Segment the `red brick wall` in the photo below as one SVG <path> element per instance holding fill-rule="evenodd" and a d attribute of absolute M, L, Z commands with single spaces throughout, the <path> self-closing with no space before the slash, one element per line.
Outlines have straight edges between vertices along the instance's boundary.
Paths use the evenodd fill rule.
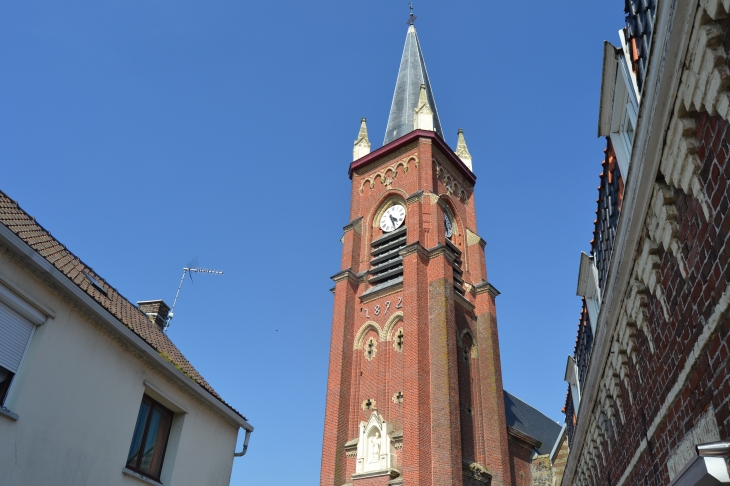
<path fill-rule="evenodd" d="M 509 439 L 510 467 L 512 478 L 512 486 L 532 486 L 531 463 L 532 449 L 515 440 Z"/>
<path fill-rule="evenodd" d="M 730 207 L 729 193 L 730 166 L 728 161 L 730 126 L 723 120 L 700 112 L 696 117 L 701 167 L 698 174 L 709 200 L 711 220 L 707 221 L 698 199 L 675 187 L 674 207 L 677 211 L 682 256 L 688 267 L 688 277 L 682 277 L 677 257 L 660 247 L 657 252 L 660 262 L 660 272 L 670 318 L 665 318 L 660 302 L 652 295 L 648 296 L 648 330 L 657 349 L 652 353 L 644 333 L 637 333 L 638 347 L 637 366 L 630 362 L 630 385 L 633 403 L 629 398 L 629 390 L 622 384 L 625 423 L 621 421 L 617 410 L 615 426 L 609 436 L 612 450 L 603 449 L 608 465 L 592 472 L 596 484 L 614 484 L 624 473 L 643 439 L 648 437 L 648 444 L 625 484 L 665 485 L 670 481 L 666 465 L 672 451 L 703 414 L 712 406 L 714 411 L 721 438 L 730 438 L 730 353 L 728 349 L 730 334 L 730 318 L 725 314 L 704 347 L 699 350 L 699 356 L 676 400 L 659 424 L 655 433 L 647 437 L 648 428 L 655 420 L 672 387 L 677 383 L 695 345 L 713 316 L 730 280 Z"/>

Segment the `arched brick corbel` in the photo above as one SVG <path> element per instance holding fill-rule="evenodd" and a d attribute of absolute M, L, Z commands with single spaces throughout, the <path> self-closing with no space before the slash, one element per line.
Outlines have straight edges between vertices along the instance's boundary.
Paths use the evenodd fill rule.
<path fill-rule="evenodd" d="M 698 175 L 701 167 L 701 162 L 697 154 L 698 150 L 698 143 L 696 137 L 696 122 L 693 116 L 676 117 L 671 121 L 667 138 L 667 145 L 664 156 L 661 161 L 660 170 L 668 185 L 681 188 L 684 192 L 696 198 L 700 203 L 707 222 L 712 221 L 707 196 Z"/>
<path fill-rule="evenodd" d="M 596 451 L 598 451 L 598 455 L 600 456 L 602 464 L 598 465 L 605 467 L 607 464 L 603 446 L 604 437 L 602 436 L 602 432 L 600 427 L 594 427 L 591 437 L 591 441 L 594 445 Z"/>
<path fill-rule="evenodd" d="M 649 210 L 646 221 L 646 226 L 651 239 L 660 243 L 666 251 L 672 254 L 676 258 L 682 277 L 686 279 L 688 272 L 686 264 L 677 235 L 679 232 L 677 220 L 677 211 L 674 204 L 675 200 L 674 188 L 663 183 L 655 183 L 654 186 Z"/>
<path fill-rule="evenodd" d="M 652 354 L 655 352 L 655 347 L 650 329 L 648 327 L 648 288 L 641 282 L 635 279 L 629 284 L 624 302 L 623 308 L 619 320 L 619 327 L 634 328 L 642 331 L 648 340 L 650 350 Z M 632 350 L 636 349 L 635 334 L 632 346 Z M 635 353 L 632 354 L 635 364 Z"/>
<path fill-rule="evenodd" d="M 707 111 L 711 116 L 718 115 L 727 120 L 730 113 L 730 95 L 727 91 L 730 81 L 730 71 L 727 66 L 727 58 L 722 44 L 723 30 L 719 23 L 704 15 L 700 12 L 696 18 L 695 25 L 689 44 L 688 54 L 678 96 L 687 112 L 694 112 Z"/>
<path fill-rule="evenodd" d="M 612 345 L 611 360 L 611 364 L 613 368 L 615 376 L 618 377 L 618 381 L 623 384 L 627 391 L 630 404 L 633 404 L 633 400 L 629 377 L 630 375 L 628 364 L 628 356 L 626 350 L 619 341 L 614 341 Z M 621 389 L 617 388 L 617 394 Z"/>
<path fill-rule="evenodd" d="M 649 291 L 659 302 L 662 308 L 665 319 L 668 321 L 670 316 L 668 307 L 664 293 L 660 271 L 660 261 L 657 254 L 659 247 L 658 243 L 648 237 L 645 237 L 635 264 L 634 271 L 636 279 L 644 284 Z"/>

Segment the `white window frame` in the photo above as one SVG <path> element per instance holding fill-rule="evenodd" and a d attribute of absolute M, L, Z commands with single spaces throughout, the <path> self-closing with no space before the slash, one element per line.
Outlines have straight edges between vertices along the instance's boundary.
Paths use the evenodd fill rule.
<path fill-rule="evenodd" d="M 17 378 L 23 368 L 28 352 L 36 331 L 38 327 L 42 325 L 50 318 L 54 317 L 54 312 L 38 302 L 28 294 L 10 285 L 8 281 L 0 277 L 0 301 L 3 305 L 16 313 L 33 325 L 29 336 L 17 368 L 7 392 L 4 402 L 0 404 L 0 410 L 2 414 L 13 419 L 17 419 L 18 415 L 10 411 L 8 405 L 12 405 L 14 401 L 14 392 L 17 387 L 18 380 Z"/>
<path fill-rule="evenodd" d="M 618 66 L 612 107 L 610 136 L 619 165 L 621 174 L 625 181 L 628 175 L 637 122 L 638 102 L 633 88 L 628 66 L 624 57 L 620 56 L 617 60 Z M 633 128 L 633 134 L 629 136 L 628 123 Z"/>
<path fill-rule="evenodd" d="M 593 257 L 589 256 L 584 252 L 581 252 L 581 256 L 577 289 L 577 295 L 585 298 L 591 327 L 595 339 L 597 329 L 598 317 L 600 312 L 602 297 L 598 281 L 598 271 Z"/>
<path fill-rule="evenodd" d="M 125 467 L 121 470 L 124 475 L 133 476 L 151 484 L 169 484 L 171 480 L 173 471 L 181 441 L 185 418 L 188 414 L 187 409 L 174 399 L 172 394 L 165 392 L 165 388 L 158 383 L 154 383 L 147 379 L 143 379 L 143 394 L 148 396 L 173 412 L 173 417 L 167 443 L 166 449 L 164 453 L 164 459 L 159 482 Z M 140 395 L 140 404 L 143 397 Z"/>
<path fill-rule="evenodd" d="M 575 359 L 569 355 L 566 365 L 566 370 L 564 380 L 569 383 L 574 408 L 574 412 L 577 418 L 579 412 L 581 397 L 580 390 L 579 373 Z"/>

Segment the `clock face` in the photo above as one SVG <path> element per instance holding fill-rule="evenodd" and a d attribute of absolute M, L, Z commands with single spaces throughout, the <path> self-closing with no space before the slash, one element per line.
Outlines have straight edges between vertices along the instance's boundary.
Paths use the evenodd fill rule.
<path fill-rule="evenodd" d="M 406 213 L 405 208 L 401 205 L 394 205 L 387 209 L 383 214 L 380 220 L 380 227 L 384 233 L 393 231 L 401 226 L 405 218 Z"/>
<path fill-rule="evenodd" d="M 446 213 L 444 213 L 445 234 L 447 238 L 451 239 L 453 232 L 453 228 L 452 223 Z"/>

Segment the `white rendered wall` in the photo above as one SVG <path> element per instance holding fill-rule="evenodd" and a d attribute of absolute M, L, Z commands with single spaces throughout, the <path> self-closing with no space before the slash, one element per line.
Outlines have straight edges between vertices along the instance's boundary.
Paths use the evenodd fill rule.
<path fill-rule="evenodd" d="M 139 485 L 144 483 L 121 472 L 124 468 L 146 382 L 186 413 L 176 413 L 160 481 L 166 485 L 229 485 L 238 429 L 168 378 L 142 357 L 135 355 L 115 338 L 49 290 L 38 280 L 0 252 L 0 277 L 55 312 L 55 318 L 38 327 L 5 404 L 7 408 L 19 416 L 17 422 L 0 414 L 0 486 L 91 485 Z"/>

